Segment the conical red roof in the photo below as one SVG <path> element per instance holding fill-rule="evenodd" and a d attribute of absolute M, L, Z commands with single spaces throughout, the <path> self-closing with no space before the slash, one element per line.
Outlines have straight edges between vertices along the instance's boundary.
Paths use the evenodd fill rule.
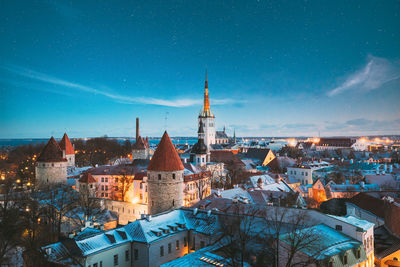
<path fill-rule="evenodd" d="M 74 149 L 69 139 L 69 138 L 65 132 L 64 135 L 62 139 L 59 144 L 61 149 L 66 151 L 66 155 L 68 155 L 75 154 Z"/>
<path fill-rule="evenodd" d="M 166 131 L 165 131 L 157 148 L 152 158 L 148 167 L 148 170 L 153 171 L 172 171 L 183 170 L 184 167 L 179 156 Z"/>
<path fill-rule="evenodd" d="M 41 152 L 37 160 L 39 162 L 56 162 L 67 161 L 63 156 L 63 152 L 54 138 L 52 136 L 46 145 Z"/>
<path fill-rule="evenodd" d="M 95 183 L 96 181 L 94 177 L 89 173 L 87 172 L 85 172 L 79 180 L 79 182 L 86 183 Z"/>

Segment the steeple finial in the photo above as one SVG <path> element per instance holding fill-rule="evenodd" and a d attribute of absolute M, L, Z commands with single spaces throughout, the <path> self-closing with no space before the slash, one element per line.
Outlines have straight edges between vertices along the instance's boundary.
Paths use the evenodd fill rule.
<path fill-rule="evenodd" d="M 208 87 L 207 70 L 206 68 L 205 79 L 205 84 L 204 101 L 203 110 L 201 115 L 204 117 L 207 117 L 212 116 L 211 114 L 209 100 Z"/>

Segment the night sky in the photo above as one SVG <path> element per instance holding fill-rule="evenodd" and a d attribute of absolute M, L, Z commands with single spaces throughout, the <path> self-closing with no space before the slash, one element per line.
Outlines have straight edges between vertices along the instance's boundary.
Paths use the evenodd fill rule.
<path fill-rule="evenodd" d="M 111 136 L 134 136 L 135 117 L 141 117 L 141 135 L 160 136 L 166 127 L 171 136 L 196 136 L 197 117 L 202 105 L 205 70 L 207 66 L 212 113 L 215 112 L 217 128 L 221 129 L 225 124 L 229 135 L 235 127 L 238 136 L 316 136 L 351 135 L 400 134 L 400 1 L 250 1 L 85 1 L 28 1 L 6 0 L 0 2 L 0 138 L 49 137 L 53 135 L 60 138 L 65 131 L 72 137 Z"/>

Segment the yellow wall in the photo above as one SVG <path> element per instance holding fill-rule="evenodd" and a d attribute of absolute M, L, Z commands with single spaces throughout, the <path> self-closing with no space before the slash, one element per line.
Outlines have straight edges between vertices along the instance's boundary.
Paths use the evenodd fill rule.
<path fill-rule="evenodd" d="M 375 262 L 376 266 L 381 267 L 398 266 L 400 266 L 400 250 L 398 250 L 393 253 L 389 255 L 384 258 L 381 259 L 375 258 Z M 393 258 L 397 258 L 398 260 L 398 262 L 393 261 Z M 388 262 L 386 261 L 392 261 L 392 263 Z M 389 263 L 391 264 L 386 264 Z"/>

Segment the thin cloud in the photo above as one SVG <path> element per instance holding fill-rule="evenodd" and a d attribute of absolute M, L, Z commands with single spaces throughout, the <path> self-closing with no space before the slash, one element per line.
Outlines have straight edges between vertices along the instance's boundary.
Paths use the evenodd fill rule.
<path fill-rule="evenodd" d="M 107 88 L 103 89 L 99 89 L 81 84 L 68 81 L 54 77 L 44 73 L 39 72 L 29 69 L 17 66 L 2 66 L 0 67 L 12 73 L 16 74 L 20 76 L 44 83 L 63 87 L 83 92 L 101 95 L 111 99 L 117 102 L 125 104 L 138 104 L 136 103 L 144 104 L 161 106 L 174 107 L 186 107 L 198 105 L 202 104 L 202 99 L 193 99 L 185 98 L 168 100 L 170 99 L 163 99 L 148 97 L 132 97 L 115 93 L 113 93 L 111 89 Z M 217 105 L 222 105 L 240 102 L 232 99 L 216 99 L 212 101 L 212 104 Z"/>
<path fill-rule="evenodd" d="M 397 79 L 400 78 L 400 67 L 398 63 L 393 63 L 386 59 L 377 57 L 370 56 L 367 64 L 361 69 L 352 74 L 339 86 L 328 92 L 327 95 L 331 97 L 347 91 L 356 89 L 361 91 L 366 92 L 380 88 L 384 84 Z"/>

